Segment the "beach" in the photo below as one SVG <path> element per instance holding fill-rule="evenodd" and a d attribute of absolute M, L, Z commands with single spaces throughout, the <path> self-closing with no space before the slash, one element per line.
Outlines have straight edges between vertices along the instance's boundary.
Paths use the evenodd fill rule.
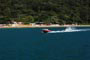
<path fill-rule="evenodd" d="M 5 25 L 7 26 L 0 27 L 1 28 L 37 28 L 50 27 L 90 27 L 90 25 L 32 25 L 34 26 L 28 25 L 19 25 L 15 26 L 9 25 Z"/>

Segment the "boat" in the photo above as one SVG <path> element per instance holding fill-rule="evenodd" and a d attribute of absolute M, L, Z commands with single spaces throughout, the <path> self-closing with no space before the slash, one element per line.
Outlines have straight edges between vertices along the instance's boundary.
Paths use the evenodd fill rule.
<path fill-rule="evenodd" d="M 42 32 L 45 33 L 51 32 L 51 30 L 47 29 L 43 29 Z"/>
<path fill-rule="evenodd" d="M 64 32 L 74 32 L 81 31 L 81 30 L 73 28 L 74 27 L 67 27 L 65 30 L 55 31 L 47 29 L 43 29 L 42 32 L 45 33 L 53 33 Z"/>

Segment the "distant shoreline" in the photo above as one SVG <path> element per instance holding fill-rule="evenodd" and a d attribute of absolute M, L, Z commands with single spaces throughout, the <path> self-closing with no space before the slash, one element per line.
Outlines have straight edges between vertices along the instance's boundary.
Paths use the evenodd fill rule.
<path fill-rule="evenodd" d="M 50 28 L 59 27 L 90 27 L 90 25 L 61 25 L 59 26 L 16 26 L 14 27 L 10 26 L 4 27 L 0 27 L 1 28 L 47 28 L 52 27 Z"/>

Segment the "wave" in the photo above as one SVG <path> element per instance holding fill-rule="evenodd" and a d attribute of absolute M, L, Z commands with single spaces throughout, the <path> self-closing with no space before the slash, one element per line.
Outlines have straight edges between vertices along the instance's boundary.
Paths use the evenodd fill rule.
<path fill-rule="evenodd" d="M 62 33 L 71 32 L 75 32 L 86 31 L 90 31 L 90 29 L 77 29 L 72 27 L 68 27 L 64 30 L 58 31 L 52 31 L 47 33 Z"/>

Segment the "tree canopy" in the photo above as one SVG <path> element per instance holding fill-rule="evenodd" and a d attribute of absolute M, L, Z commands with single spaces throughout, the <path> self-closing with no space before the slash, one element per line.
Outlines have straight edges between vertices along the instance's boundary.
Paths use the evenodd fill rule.
<path fill-rule="evenodd" d="M 23 22 L 27 23 L 25 22 L 38 22 L 53 23 L 68 24 L 76 23 L 81 24 L 90 24 L 90 11 L 89 13 L 90 9 L 90 0 L 0 0 L 0 20 L 1 20 L 6 21 L 8 20 L 2 19 L 2 17 L 4 18 L 8 17 L 9 20 L 13 20 Z M 2 22 L 0 21 L 0 22 L 1 24 Z"/>

